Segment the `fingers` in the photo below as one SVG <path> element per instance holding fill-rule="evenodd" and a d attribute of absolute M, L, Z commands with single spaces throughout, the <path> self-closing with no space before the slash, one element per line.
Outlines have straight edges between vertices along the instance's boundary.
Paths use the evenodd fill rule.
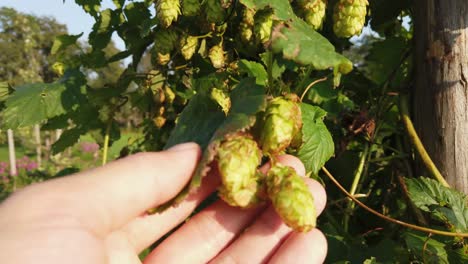
<path fill-rule="evenodd" d="M 215 191 L 220 182 L 219 176 L 211 173 L 203 179 L 201 187 L 195 193 L 191 194 L 182 202 L 178 205 L 170 208 L 160 214 L 146 215 L 138 217 L 121 229 L 122 233 L 124 233 L 128 241 L 133 245 L 134 251 L 138 253 L 145 249 L 182 222 L 194 211 L 196 207 L 212 193 Z"/>
<path fill-rule="evenodd" d="M 205 263 L 214 257 L 241 232 L 254 221 L 258 214 L 265 208 L 264 206 L 247 210 L 229 206 L 222 201 L 218 201 L 192 218 L 159 246 L 145 259 L 145 263 Z M 287 155 L 279 157 L 279 161 L 284 164 L 295 168 L 299 174 L 304 174 L 305 170 L 303 164 L 296 158 L 292 156 Z M 262 169 L 265 173 L 269 165 L 265 165 Z M 179 254 L 181 248 L 184 248 L 184 254 Z"/>
<path fill-rule="evenodd" d="M 317 228 L 307 233 L 298 233 L 294 232 L 290 234 L 284 242 L 278 249 L 268 263 L 278 264 L 283 263 L 307 263 L 312 264 L 319 263 L 323 263 L 326 257 L 327 251 L 327 242 L 325 236 Z"/>
<path fill-rule="evenodd" d="M 261 263 L 268 260 L 291 232 L 291 228 L 285 225 L 274 209 L 271 205 L 267 210 L 263 212 L 260 216 L 245 232 L 214 259 L 211 263 Z M 310 189 L 314 196 L 314 200 L 318 215 L 322 212 L 326 203 L 326 196 L 323 187 L 316 181 L 309 179 L 305 179 Z"/>
<path fill-rule="evenodd" d="M 88 228 L 97 235 L 104 235 L 122 226 L 148 209 L 169 200 L 179 192 L 186 184 L 192 175 L 200 155 L 200 148 L 195 143 L 185 143 L 166 151 L 155 153 L 141 153 L 110 163 L 105 166 L 68 177 L 58 179 L 28 188 L 23 192 L 13 197 L 9 202 L 13 208 L 19 203 L 26 208 L 31 208 L 31 199 L 35 201 L 32 209 L 17 213 L 14 217 L 21 217 L 21 214 L 29 214 L 29 220 L 35 217 L 30 214 L 50 214 L 49 210 L 54 210 L 53 214 L 71 218 Z"/>

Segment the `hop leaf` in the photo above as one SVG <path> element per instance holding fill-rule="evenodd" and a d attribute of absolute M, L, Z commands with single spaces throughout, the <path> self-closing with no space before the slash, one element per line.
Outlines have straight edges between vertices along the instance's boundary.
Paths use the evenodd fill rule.
<path fill-rule="evenodd" d="M 172 23 L 173 21 L 177 21 L 178 15 L 180 15 L 181 14 L 180 9 L 180 5 L 179 0 L 158 0 L 156 3 L 156 14 L 159 20 L 161 25 L 165 28 L 169 27 Z"/>
<path fill-rule="evenodd" d="M 300 12 L 299 12 L 306 22 L 310 25 L 316 30 L 318 30 L 322 28 L 323 23 L 325 16 L 326 10 L 327 0 L 301 0 L 297 3 L 300 8 Z"/>
<path fill-rule="evenodd" d="M 180 43 L 180 51 L 185 60 L 190 60 L 195 53 L 198 46 L 198 38 L 193 36 L 184 36 L 186 37 L 182 37 Z"/>
<path fill-rule="evenodd" d="M 301 132 L 302 125 L 301 110 L 297 103 L 298 99 L 296 95 L 292 94 L 284 97 L 276 97 L 270 101 L 265 112 L 260 137 L 260 142 L 263 152 L 273 155 L 282 153 L 292 142 L 294 147 L 298 147 L 297 145 L 302 143 Z"/>
<path fill-rule="evenodd" d="M 170 61 L 171 57 L 170 53 L 174 49 L 177 39 L 177 33 L 172 30 L 168 30 L 164 29 L 157 32 L 155 36 L 155 42 L 153 48 L 154 59 L 158 65 L 166 65 Z"/>
<path fill-rule="evenodd" d="M 256 142 L 246 135 L 240 134 L 236 134 L 229 137 L 222 143 L 218 149 L 217 156 L 218 167 L 222 181 L 222 185 L 219 190 L 219 195 L 224 201 L 233 206 L 237 206 L 245 208 L 256 204 L 260 201 L 259 194 L 259 189 L 257 167 L 260 163 L 262 156 Z"/>
<path fill-rule="evenodd" d="M 199 14 L 201 6 L 200 1 L 201 0 L 182 0 L 182 11 L 183 15 L 188 16 L 194 16 L 198 14 Z"/>
<path fill-rule="evenodd" d="M 348 38 L 349 37 L 360 34 L 364 25 L 367 11 L 368 0 L 339 0 L 335 6 L 333 17 L 334 22 L 333 29 L 336 36 Z"/>
<path fill-rule="evenodd" d="M 206 0 L 205 5 L 205 9 L 206 17 L 208 22 L 217 23 L 221 22 L 224 20 L 225 16 L 225 9 L 223 8 L 220 0 Z"/>
<path fill-rule="evenodd" d="M 165 53 L 169 53 L 174 49 L 177 42 L 178 37 L 176 32 L 172 30 L 161 30 L 156 33 L 155 37 L 155 41 L 154 48 L 155 48 L 157 52 L 159 52 L 163 54 Z"/>
<path fill-rule="evenodd" d="M 294 169 L 276 163 L 269 171 L 266 179 L 267 191 L 268 196 L 271 200 L 276 211 L 285 223 L 296 231 L 304 232 L 308 232 L 316 226 L 316 210 L 313 197 L 303 179 L 297 175 Z"/>
<path fill-rule="evenodd" d="M 272 12 L 268 11 L 265 12 L 259 13 L 258 13 L 255 18 L 254 29 L 255 36 L 257 40 L 258 41 L 263 44 L 269 41 L 273 24 L 273 16 Z"/>
<path fill-rule="evenodd" d="M 219 44 L 214 46 L 210 49 L 209 54 L 210 55 L 208 55 L 212 63 L 213 67 L 218 68 L 222 68 L 225 64 L 224 51 L 222 45 L 222 43 Z"/>

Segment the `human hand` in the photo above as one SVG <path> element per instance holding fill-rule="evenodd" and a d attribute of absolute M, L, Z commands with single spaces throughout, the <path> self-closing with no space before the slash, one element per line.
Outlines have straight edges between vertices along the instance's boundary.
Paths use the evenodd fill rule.
<path fill-rule="evenodd" d="M 145 215 L 146 211 L 171 199 L 187 184 L 200 157 L 200 149 L 196 144 L 188 143 L 175 146 L 167 151 L 152 153 L 140 153 L 92 170 L 30 186 L 14 194 L 0 205 L 0 263 L 141 263 L 138 257 L 139 253 L 184 221 L 207 196 L 214 192 L 219 184 L 219 178 L 214 171 L 203 179 L 202 187 L 195 193 L 191 194 L 179 206 L 170 208 L 161 214 Z M 249 209 L 233 208 L 220 200 L 215 202 L 190 219 L 149 254 L 143 263 L 263 263 L 320 263 L 324 261 L 327 250 L 326 238 L 316 228 L 308 233 L 295 233 L 283 223 L 272 207 L 267 205 Z M 325 191 L 317 181 L 305 179 L 315 199 L 317 212 L 323 211 L 326 201 Z M 280 162 L 296 169 L 300 176 L 306 172 L 303 165 L 296 157 L 285 155 L 278 158 Z M 268 164 L 261 169 L 267 171 Z"/>

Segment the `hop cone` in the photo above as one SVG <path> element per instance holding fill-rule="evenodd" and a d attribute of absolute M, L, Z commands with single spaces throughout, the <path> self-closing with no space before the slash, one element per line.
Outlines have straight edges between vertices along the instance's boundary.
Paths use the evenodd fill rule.
<path fill-rule="evenodd" d="M 307 23 L 312 26 L 315 30 L 318 30 L 322 28 L 323 23 L 325 16 L 327 1 L 328 0 L 302 0 L 298 2 L 298 4 L 301 10 L 302 15 Z"/>
<path fill-rule="evenodd" d="M 252 40 L 254 24 L 254 17 L 255 13 L 252 9 L 244 8 L 242 16 L 242 20 L 239 26 L 241 38 L 243 42 L 248 43 Z"/>
<path fill-rule="evenodd" d="M 299 106 L 297 103 L 298 99 L 296 95 L 292 94 L 284 97 L 276 97 L 270 101 L 265 112 L 260 137 L 260 143 L 264 153 L 277 154 L 283 152 L 293 141 L 295 148 L 302 143 L 301 133 L 302 123 L 301 111 Z"/>
<path fill-rule="evenodd" d="M 227 115 L 231 107 L 231 102 L 230 98 L 227 93 L 222 90 L 215 88 L 213 88 L 210 95 L 211 95 L 211 97 L 221 108 L 223 112 Z"/>
<path fill-rule="evenodd" d="M 201 0 L 182 0 L 182 11 L 183 15 L 188 16 L 194 16 L 198 14 L 199 14 L 201 6 L 200 1 Z"/>
<path fill-rule="evenodd" d="M 208 55 L 212 63 L 213 67 L 218 68 L 222 68 L 225 64 L 224 52 L 221 42 L 220 44 L 213 46 L 209 51 L 209 55 Z"/>
<path fill-rule="evenodd" d="M 349 37 L 360 34 L 364 25 L 367 11 L 368 0 L 340 0 L 335 6 L 333 17 L 334 21 L 333 29 L 336 36 L 348 38 Z"/>
<path fill-rule="evenodd" d="M 225 14 L 225 10 L 222 6 L 222 4 L 220 0 L 206 0 L 205 7 L 206 19 L 207 17 L 208 22 L 217 23 L 221 22 L 224 20 Z"/>
<path fill-rule="evenodd" d="M 270 40 L 271 31 L 273 23 L 273 14 L 270 12 L 265 12 L 256 16 L 255 20 L 254 29 L 255 36 L 257 40 L 258 41 L 263 44 Z"/>
<path fill-rule="evenodd" d="M 170 53 L 163 53 L 157 52 L 156 57 L 156 63 L 160 65 L 167 65 L 165 64 L 169 63 L 170 59 L 171 58 Z"/>
<path fill-rule="evenodd" d="M 277 164 L 269 170 L 266 181 L 268 197 L 269 196 L 276 211 L 287 225 L 297 231 L 304 232 L 308 232 L 316 226 L 316 211 L 313 197 L 303 179 L 295 173 L 295 169 Z"/>
<path fill-rule="evenodd" d="M 180 5 L 179 0 L 158 0 L 156 3 L 156 14 L 159 20 L 161 25 L 165 28 L 169 27 L 172 23 L 173 21 L 177 21 L 178 16 L 181 12 L 180 11 Z"/>
<path fill-rule="evenodd" d="M 180 51 L 185 60 L 190 60 L 193 55 L 195 54 L 198 44 L 198 38 L 193 36 L 185 36 L 184 38 L 183 36 L 180 42 L 180 47 L 181 45 Z"/>
<path fill-rule="evenodd" d="M 237 134 L 226 140 L 219 146 L 217 155 L 218 167 L 222 181 L 222 185 L 219 190 L 219 195 L 224 201 L 233 206 L 237 206 L 245 208 L 253 205 L 260 201 L 257 195 L 259 187 L 257 182 L 258 178 L 257 173 L 257 167 L 260 163 L 262 155 L 255 141 L 245 135 Z"/>

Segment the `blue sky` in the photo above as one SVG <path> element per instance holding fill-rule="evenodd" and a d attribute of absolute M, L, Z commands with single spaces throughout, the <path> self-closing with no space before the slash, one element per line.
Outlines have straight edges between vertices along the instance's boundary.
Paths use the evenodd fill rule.
<path fill-rule="evenodd" d="M 70 34 L 78 34 L 84 31 L 84 36 L 80 39 L 86 40 L 94 21 L 92 17 L 84 12 L 81 7 L 76 4 L 74 0 L 66 0 L 64 4 L 62 0 L 0 0 L 0 7 L 4 7 L 4 6 L 13 8 L 21 12 L 41 16 L 50 16 L 56 18 L 58 22 L 66 25 Z M 111 0 L 102 0 L 102 8 L 115 8 Z M 119 49 L 123 49 L 125 44 L 114 34 L 114 40 Z"/>

